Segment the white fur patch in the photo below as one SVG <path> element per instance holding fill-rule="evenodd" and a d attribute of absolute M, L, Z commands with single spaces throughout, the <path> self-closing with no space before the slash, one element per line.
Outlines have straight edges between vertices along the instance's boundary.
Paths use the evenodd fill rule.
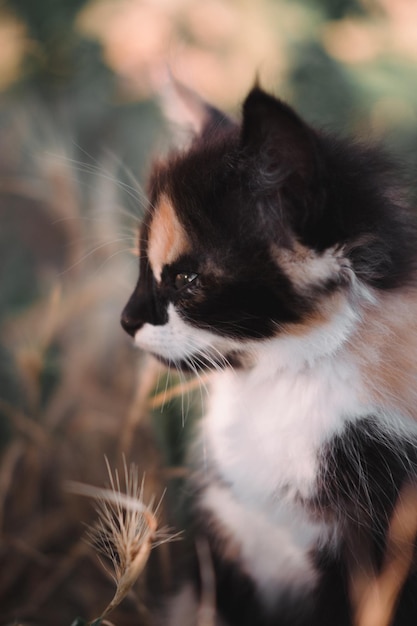
<path fill-rule="evenodd" d="M 361 385 L 356 369 L 351 361 L 345 362 L 345 357 L 334 357 L 298 372 L 279 371 L 272 375 L 268 362 L 260 363 L 253 371 L 247 372 L 226 371 L 215 378 L 210 399 L 209 409 L 203 424 L 203 436 L 205 444 L 223 478 L 232 485 L 233 491 L 241 501 L 264 511 L 272 521 L 275 517 L 275 503 L 279 507 L 280 499 L 285 498 L 291 501 L 299 495 L 306 498 L 312 496 L 317 480 L 318 451 L 325 442 L 341 431 L 347 421 L 356 419 L 369 413 L 371 408 L 361 396 Z"/>
<path fill-rule="evenodd" d="M 350 267 L 348 261 L 344 257 L 340 248 L 333 247 L 327 249 L 320 254 L 294 240 L 292 248 L 287 248 L 277 247 L 273 249 L 273 255 L 277 258 L 279 264 L 291 281 L 294 286 L 301 292 L 314 286 L 325 282 L 330 279 L 334 279 L 343 272 L 350 271 Z"/>
<path fill-rule="evenodd" d="M 232 497 L 228 488 L 212 485 L 203 492 L 201 504 L 203 510 L 207 509 L 214 512 L 227 536 L 231 537 L 231 541 L 238 549 L 237 557 L 241 567 L 254 581 L 265 602 L 271 605 L 278 600 L 277 589 L 283 594 L 292 593 L 299 594 L 311 590 L 317 581 L 317 574 L 309 552 L 315 546 L 322 531 L 321 525 L 311 523 L 299 516 L 295 507 L 290 508 L 277 506 L 275 523 L 269 520 L 258 510 L 242 505 Z"/>
<path fill-rule="evenodd" d="M 272 375 L 278 370 L 300 371 L 307 367 L 313 367 L 316 362 L 333 355 L 348 341 L 360 321 L 360 316 L 355 302 L 353 306 L 344 294 L 336 294 L 329 296 L 322 306 L 323 312 L 323 318 L 302 325 L 280 330 L 275 338 L 253 344 L 257 362 L 263 363 L 266 369 L 261 371 L 261 376 L 265 375 L 268 368 Z"/>
<path fill-rule="evenodd" d="M 168 309 L 168 320 L 166 324 L 162 325 L 154 325 L 147 323 L 136 332 L 135 339 L 135 345 L 145 350 L 174 362 L 203 354 L 215 356 L 217 352 L 221 354 L 221 350 L 226 348 L 230 342 L 217 337 L 213 334 L 205 330 L 196 328 L 185 322 L 176 311 L 173 304 L 169 304 Z"/>

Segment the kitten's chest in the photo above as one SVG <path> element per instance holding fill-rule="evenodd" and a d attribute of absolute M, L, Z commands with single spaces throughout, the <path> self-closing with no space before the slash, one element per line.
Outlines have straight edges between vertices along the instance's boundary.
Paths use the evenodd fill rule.
<path fill-rule="evenodd" d="M 298 495 L 307 498 L 313 495 L 316 482 L 321 448 L 331 437 L 341 431 L 346 421 L 352 421 L 367 413 L 356 372 L 349 364 L 331 361 L 300 372 L 280 372 L 273 376 L 264 375 L 259 370 L 248 373 L 226 372 L 220 375 L 214 383 L 208 412 L 203 423 L 203 433 L 207 451 L 222 476 L 240 499 L 252 501 L 256 506 L 266 507 L 273 516 L 274 502 L 284 496 L 293 498 Z"/>

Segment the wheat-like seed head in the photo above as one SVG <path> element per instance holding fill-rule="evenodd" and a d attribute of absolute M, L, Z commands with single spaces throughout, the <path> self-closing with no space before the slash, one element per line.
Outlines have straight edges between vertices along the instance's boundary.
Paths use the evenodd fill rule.
<path fill-rule="evenodd" d="M 155 506 L 154 497 L 148 504 L 144 504 L 144 476 L 140 481 L 137 467 L 133 463 L 128 467 L 125 459 L 123 459 L 124 469 L 122 482 L 117 469 L 113 473 L 106 458 L 110 486 L 106 490 L 78 483 L 70 483 L 69 488 L 72 492 L 96 498 L 98 502 L 97 506 L 98 520 L 88 533 L 88 540 L 95 549 L 111 561 L 113 570 L 110 572 L 116 584 L 116 591 L 113 598 L 99 618 L 105 618 L 126 596 L 146 566 L 151 549 L 157 545 L 176 538 L 165 529 L 158 529 L 157 513 L 162 500 Z"/>

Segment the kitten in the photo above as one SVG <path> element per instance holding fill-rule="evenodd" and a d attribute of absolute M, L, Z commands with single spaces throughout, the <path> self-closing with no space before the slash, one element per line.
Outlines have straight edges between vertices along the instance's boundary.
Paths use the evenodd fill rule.
<path fill-rule="evenodd" d="M 149 183 L 149 209 L 140 233 L 140 277 L 122 316 L 122 325 L 138 345 L 167 365 L 192 371 L 213 370 L 210 398 L 197 442 L 196 517 L 199 534 L 208 542 L 215 575 L 218 623 L 233 625 L 349 625 L 355 620 L 350 576 L 353 569 L 381 572 L 391 517 L 403 487 L 414 480 L 417 472 L 417 363 L 416 220 L 404 201 L 394 167 L 379 150 L 340 140 L 312 129 L 287 105 L 255 86 L 244 101 L 241 125 L 208 107 L 205 124 L 188 149 L 170 155 L 164 163 L 155 164 Z M 417 580 L 413 565 L 400 595 L 394 624 L 417 624 Z"/>

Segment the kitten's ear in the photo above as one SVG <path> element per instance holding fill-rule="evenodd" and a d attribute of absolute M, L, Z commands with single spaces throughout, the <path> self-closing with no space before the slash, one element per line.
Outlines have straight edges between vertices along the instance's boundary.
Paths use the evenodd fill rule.
<path fill-rule="evenodd" d="M 248 152 L 260 159 L 261 166 L 271 175 L 275 172 L 280 179 L 295 176 L 306 183 L 310 182 L 314 175 L 316 168 L 316 151 L 313 133 L 308 127 L 289 106 L 255 86 L 247 97 L 243 105 L 242 144 Z"/>
<path fill-rule="evenodd" d="M 186 145 L 191 142 L 194 137 L 205 132 L 205 130 L 214 126 L 218 128 L 226 127 L 234 123 L 224 113 L 207 103 L 196 93 L 191 89 L 180 83 L 168 72 L 166 79 L 160 90 L 160 103 L 164 114 L 171 126 L 176 143 L 182 146 Z"/>

